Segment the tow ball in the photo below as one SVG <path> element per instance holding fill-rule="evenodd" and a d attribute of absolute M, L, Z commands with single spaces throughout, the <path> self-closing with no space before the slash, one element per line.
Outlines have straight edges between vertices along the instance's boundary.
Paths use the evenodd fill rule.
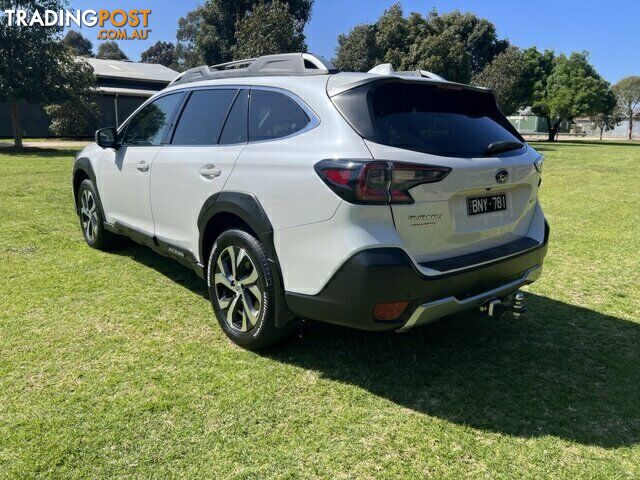
<path fill-rule="evenodd" d="M 524 303 L 524 293 L 517 291 L 503 298 L 492 299 L 480 306 L 480 311 L 491 318 L 499 318 L 507 312 L 511 312 L 511 313 L 515 319 L 519 319 L 524 314 L 526 310 Z"/>

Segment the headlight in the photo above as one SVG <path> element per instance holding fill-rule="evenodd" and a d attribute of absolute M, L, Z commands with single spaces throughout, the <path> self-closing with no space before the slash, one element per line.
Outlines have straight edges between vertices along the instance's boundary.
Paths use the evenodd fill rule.
<path fill-rule="evenodd" d="M 535 160 L 534 165 L 536 170 L 540 173 L 542 173 L 542 168 L 545 156 L 541 155 Z"/>

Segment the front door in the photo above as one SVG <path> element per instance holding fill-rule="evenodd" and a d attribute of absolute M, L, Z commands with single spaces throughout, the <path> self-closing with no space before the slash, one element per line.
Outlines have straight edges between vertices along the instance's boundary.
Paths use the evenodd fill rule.
<path fill-rule="evenodd" d="M 148 104 L 135 114 L 125 127 L 121 148 L 117 149 L 107 149 L 101 160 L 98 187 L 107 222 L 120 224 L 152 236 L 154 230 L 149 191 L 150 186 L 149 181 L 152 164 L 161 147 L 171 122 L 172 117 L 183 95 L 183 92 L 161 96 Z"/>
<path fill-rule="evenodd" d="M 248 90 L 225 87 L 193 90 L 178 120 L 172 136 L 163 147 L 154 161 L 150 187 L 152 208 L 155 225 L 155 235 L 159 240 L 188 251 L 198 258 L 199 231 L 197 224 L 198 216 L 206 200 L 222 189 L 247 141 Z"/>

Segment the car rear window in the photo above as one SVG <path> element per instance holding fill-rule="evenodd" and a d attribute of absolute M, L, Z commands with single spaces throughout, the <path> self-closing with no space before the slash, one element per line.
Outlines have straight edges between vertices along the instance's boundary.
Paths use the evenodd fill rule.
<path fill-rule="evenodd" d="M 369 140 L 385 145 L 442 156 L 474 157 L 482 156 L 489 145 L 495 142 L 506 141 L 524 142 L 522 138 L 499 110 L 491 93 L 475 91 L 452 86 L 423 85 L 405 82 L 376 82 L 351 89 L 334 97 L 334 103 L 359 134 Z M 504 154 L 509 155 L 521 153 L 519 149 Z"/>
<path fill-rule="evenodd" d="M 303 129 L 310 121 L 305 112 L 292 99 L 285 95 L 277 92 L 256 89 L 252 91 L 250 99 L 249 116 L 249 141 L 273 140 L 291 135 Z"/>

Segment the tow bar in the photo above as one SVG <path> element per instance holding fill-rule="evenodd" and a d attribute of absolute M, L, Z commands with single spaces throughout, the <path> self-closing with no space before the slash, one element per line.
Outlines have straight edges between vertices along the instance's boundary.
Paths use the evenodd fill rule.
<path fill-rule="evenodd" d="M 491 318 L 500 318 L 505 312 L 511 312 L 514 318 L 518 319 L 525 313 L 526 309 L 524 303 L 524 293 L 517 291 L 505 297 L 493 299 L 480 306 L 480 312 L 484 313 Z"/>

